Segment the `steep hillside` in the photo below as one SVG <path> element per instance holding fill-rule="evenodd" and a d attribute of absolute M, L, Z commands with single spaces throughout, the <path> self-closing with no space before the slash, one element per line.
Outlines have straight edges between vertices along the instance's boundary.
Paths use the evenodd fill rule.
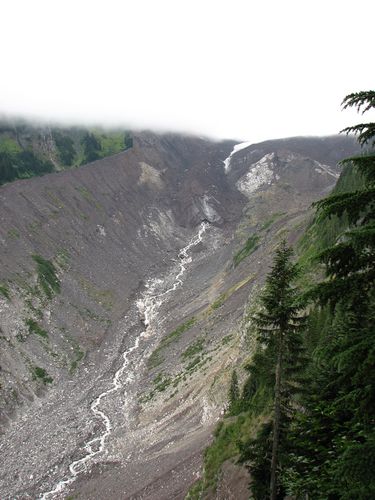
<path fill-rule="evenodd" d="M 249 496 L 249 485 L 251 475 L 245 465 L 252 462 L 248 459 L 242 464 L 249 440 L 254 439 L 264 422 L 268 422 L 272 413 L 272 403 L 263 386 L 254 380 L 254 370 L 250 372 L 249 367 L 253 352 L 250 348 L 246 364 L 240 365 L 236 362 L 232 368 L 241 378 L 238 399 L 231 410 L 229 402 L 225 417 L 220 420 L 214 432 L 213 441 L 205 451 L 205 456 L 199 480 L 192 485 L 186 498 L 187 500 L 212 498 L 219 499 L 233 498 L 246 500 Z M 294 246 L 295 254 L 294 258 L 298 261 L 301 271 L 298 281 L 298 288 L 304 293 L 324 278 L 324 269 L 317 259 L 318 254 L 337 242 L 349 226 L 348 214 L 344 213 L 341 217 L 334 216 L 324 219 L 314 216 Z M 304 343 L 306 362 L 304 369 L 308 370 L 304 375 L 304 394 L 308 392 L 309 376 L 314 369 L 319 372 L 323 364 L 319 349 L 324 350 L 324 345 L 329 343 L 330 328 L 335 316 L 334 308 L 321 308 L 319 304 L 315 308 L 310 302 L 309 307 L 310 318 L 304 333 Z M 344 168 L 331 194 L 335 196 L 351 191 L 364 189 L 367 185 L 363 176 L 349 163 Z M 256 335 L 254 322 L 249 320 L 244 326 L 247 335 L 254 348 Z M 363 485 L 365 490 L 370 489 L 371 473 L 365 481 L 355 469 L 352 478 L 356 482 Z M 307 442 L 311 444 L 312 456 L 315 456 L 317 444 L 311 437 L 311 430 L 307 424 Z M 259 308 L 259 301 L 253 294 L 249 307 L 252 317 Z M 311 464 L 305 465 L 305 475 L 311 470 Z M 302 486 L 308 484 L 304 475 L 302 479 Z M 324 436 L 324 432 L 316 428 L 315 432 Z M 366 492 L 357 494 L 362 497 L 367 499 Z M 319 471 L 316 460 L 314 471 Z M 304 409 L 301 413 L 303 422 L 305 413 Z M 299 396 L 298 408 L 302 402 Z M 287 453 L 293 453 L 289 447 Z M 330 449 L 331 459 L 334 454 Z M 332 349 L 336 351 L 336 343 Z M 334 331 L 336 336 L 337 324 Z"/>
<path fill-rule="evenodd" d="M 333 187 L 339 173 L 334 161 L 356 150 L 353 140 L 342 138 L 275 140 L 242 149 L 231 156 L 227 173 L 223 167 L 235 144 L 231 141 L 216 143 L 192 137 L 143 133 L 135 135 L 132 149 L 81 168 L 7 184 L 0 188 L 1 221 L 0 238 L 2 248 L 0 274 L 1 345 L 2 467 L 0 490 L 3 498 L 26 497 L 61 498 L 72 492 L 82 498 L 183 498 L 200 467 L 202 451 L 225 402 L 231 368 L 236 358 L 240 363 L 248 346 L 241 326 L 248 297 L 264 279 L 272 250 L 283 234 L 293 242 L 307 224 L 311 203 Z"/>

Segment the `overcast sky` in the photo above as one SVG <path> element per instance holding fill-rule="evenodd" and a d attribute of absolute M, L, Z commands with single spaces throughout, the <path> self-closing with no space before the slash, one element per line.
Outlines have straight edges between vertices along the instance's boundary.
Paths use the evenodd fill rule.
<path fill-rule="evenodd" d="M 375 88 L 375 73 L 373 61 L 375 1 L 299 0 L 132 0 L 1 0 L 1 41 L 0 112 L 73 123 L 121 124 L 131 128 L 148 128 L 191 132 L 218 138 L 230 138 L 254 141 L 296 135 L 323 135 L 333 133 L 359 120 L 356 114 L 340 110 L 340 102 L 347 93 Z"/>

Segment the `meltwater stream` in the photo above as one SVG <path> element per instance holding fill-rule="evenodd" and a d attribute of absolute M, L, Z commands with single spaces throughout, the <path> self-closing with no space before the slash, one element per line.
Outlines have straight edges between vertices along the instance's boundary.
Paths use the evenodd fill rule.
<path fill-rule="evenodd" d="M 147 290 L 140 299 L 136 303 L 138 310 L 142 317 L 146 329 L 136 338 L 134 344 L 122 354 L 123 361 L 121 366 L 114 375 L 109 389 L 103 392 L 95 399 L 91 405 L 91 411 L 97 417 L 101 418 L 104 425 L 104 429 L 101 434 L 88 441 L 84 447 L 87 453 L 83 458 L 73 461 L 69 466 L 69 477 L 61 480 L 55 485 L 53 489 L 42 494 L 39 500 L 49 500 L 62 491 L 76 480 L 79 474 L 85 471 L 88 463 L 97 455 L 103 452 L 105 449 L 107 437 L 112 433 L 112 426 L 110 418 L 100 407 L 103 400 L 123 387 L 132 380 L 133 374 L 129 372 L 124 380 L 123 377 L 125 371 L 130 361 L 130 357 L 133 352 L 138 349 L 141 339 L 149 336 L 152 332 L 152 324 L 158 314 L 158 310 L 169 294 L 175 291 L 183 283 L 182 277 L 186 269 L 186 265 L 192 261 L 192 257 L 189 254 L 189 250 L 200 242 L 208 226 L 205 222 L 201 224 L 198 232 L 183 249 L 180 250 L 179 255 L 180 260 L 178 266 L 178 271 L 170 288 L 160 292 L 163 284 L 164 280 L 159 278 L 150 280 L 146 286 Z"/>

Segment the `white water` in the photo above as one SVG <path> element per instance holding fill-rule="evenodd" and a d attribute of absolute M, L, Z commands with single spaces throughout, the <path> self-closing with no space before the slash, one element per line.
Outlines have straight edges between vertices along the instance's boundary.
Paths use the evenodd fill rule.
<path fill-rule="evenodd" d="M 105 428 L 101 434 L 87 442 L 84 448 L 87 452 L 83 458 L 73 461 L 69 466 L 69 477 L 59 481 L 53 489 L 42 494 L 39 500 L 49 500 L 62 491 L 76 480 L 79 474 L 87 470 L 87 464 L 97 455 L 105 451 L 106 440 L 112 431 L 112 427 L 110 418 L 104 411 L 100 409 L 101 402 L 111 394 L 113 394 L 132 380 L 133 376 L 132 372 L 128 373 L 123 381 L 123 377 L 125 370 L 129 363 L 131 354 L 138 349 L 142 338 L 150 336 L 152 332 L 152 325 L 158 314 L 158 310 L 169 294 L 175 291 L 183 283 L 182 277 L 186 270 L 186 265 L 192 261 L 192 257 L 188 255 L 189 250 L 201 241 L 204 233 L 208 227 L 208 223 L 202 223 L 197 235 L 192 238 L 187 246 L 180 250 L 179 255 L 180 261 L 178 267 L 179 268 L 171 287 L 159 293 L 156 292 L 163 285 L 163 279 L 154 279 L 149 281 L 146 285 L 147 290 L 140 299 L 136 303 L 138 309 L 143 318 L 145 329 L 135 340 L 134 344 L 122 354 L 123 361 L 122 365 L 113 377 L 110 388 L 102 393 L 95 399 L 91 405 L 91 410 L 95 416 L 101 418 Z"/>
<path fill-rule="evenodd" d="M 233 148 L 233 149 L 229 156 L 223 161 L 224 165 L 224 169 L 225 173 L 228 173 L 230 169 L 230 167 L 231 157 L 237 152 L 251 145 L 253 143 L 251 142 L 244 142 L 242 143 L 236 144 Z"/>

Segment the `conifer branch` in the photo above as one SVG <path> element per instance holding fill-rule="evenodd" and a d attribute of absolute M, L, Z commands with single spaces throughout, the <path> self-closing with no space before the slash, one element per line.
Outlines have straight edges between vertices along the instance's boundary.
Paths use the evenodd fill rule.
<path fill-rule="evenodd" d="M 342 102 L 343 109 L 346 109 L 350 107 L 356 107 L 358 112 L 359 112 L 363 106 L 362 113 L 363 114 L 370 109 L 375 107 L 375 91 L 360 91 L 362 92 L 352 93 L 345 97 Z"/>

